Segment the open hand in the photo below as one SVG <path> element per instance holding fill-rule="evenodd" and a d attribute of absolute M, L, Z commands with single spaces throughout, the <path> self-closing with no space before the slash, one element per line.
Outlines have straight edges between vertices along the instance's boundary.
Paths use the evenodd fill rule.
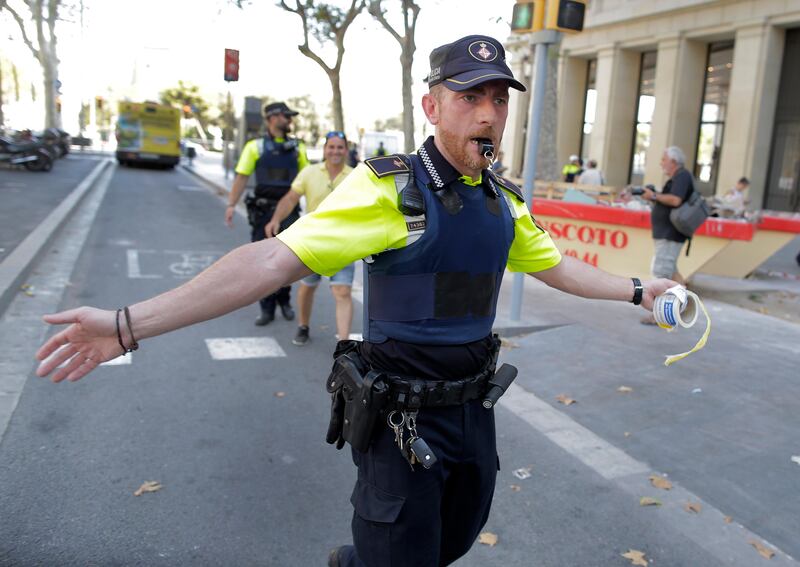
<path fill-rule="evenodd" d="M 117 337 L 115 321 L 115 312 L 86 307 L 43 316 L 44 321 L 53 325 L 70 325 L 52 337 L 37 351 L 36 358 L 42 361 L 36 372 L 38 376 L 44 377 L 57 369 L 50 379 L 54 382 L 60 382 L 66 378 L 69 381 L 77 381 L 102 363 L 124 354 Z M 64 367 L 56 368 L 64 363 Z"/>

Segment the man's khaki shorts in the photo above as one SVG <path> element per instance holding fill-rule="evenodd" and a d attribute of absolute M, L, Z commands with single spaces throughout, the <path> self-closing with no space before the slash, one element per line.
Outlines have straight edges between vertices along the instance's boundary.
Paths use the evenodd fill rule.
<path fill-rule="evenodd" d="M 651 267 L 651 271 L 654 277 L 671 279 L 673 274 L 677 272 L 677 260 L 684 243 L 663 239 L 654 239 L 655 252 Z"/>

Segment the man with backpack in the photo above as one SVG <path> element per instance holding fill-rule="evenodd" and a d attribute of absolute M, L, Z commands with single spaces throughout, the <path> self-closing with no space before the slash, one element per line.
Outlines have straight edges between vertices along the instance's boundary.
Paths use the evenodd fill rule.
<path fill-rule="evenodd" d="M 683 285 L 685 281 L 677 267 L 677 261 L 684 244 L 688 237 L 677 230 L 670 219 L 670 214 L 675 208 L 680 207 L 695 189 L 692 175 L 685 167 L 685 154 L 678 146 L 669 146 L 663 153 L 660 164 L 663 172 L 668 178 L 660 193 L 645 187 L 642 196 L 643 200 L 652 202 L 651 223 L 655 250 L 651 270 L 654 277 L 671 279 Z M 655 319 L 650 314 L 641 320 L 643 324 L 656 324 Z"/>

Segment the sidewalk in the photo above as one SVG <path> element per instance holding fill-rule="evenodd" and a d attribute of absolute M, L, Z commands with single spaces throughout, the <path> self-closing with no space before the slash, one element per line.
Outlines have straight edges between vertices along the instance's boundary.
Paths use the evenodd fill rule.
<path fill-rule="evenodd" d="M 228 195 L 236 173 L 232 169 L 226 177 L 222 159 L 222 154 L 218 152 L 198 152 L 198 155 L 192 160 L 191 165 L 185 157 L 181 159 L 180 167 L 186 171 L 202 179 L 212 186 L 220 195 Z"/>

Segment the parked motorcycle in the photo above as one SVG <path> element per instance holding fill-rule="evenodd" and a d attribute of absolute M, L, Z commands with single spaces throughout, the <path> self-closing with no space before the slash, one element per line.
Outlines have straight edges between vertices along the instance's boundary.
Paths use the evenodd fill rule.
<path fill-rule="evenodd" d="M 52 168 L 53 160 L 50 154 L 45 148 L 41 141 L 18 142 L 6 137 L 0 137 L 0 163 L 7 163 L 11 165 L 21 165 L 30 171 L 50 171 Z"/>
<path fill-rule="evenodd" d="M 54 158 L 59 158 L 69 153 L 71 142 L 71 137 L 67 132 L 58 128 L 48 128 L 43 131 L 35 133 L 35 137 L 44 142 L 46 148 Z"/>

